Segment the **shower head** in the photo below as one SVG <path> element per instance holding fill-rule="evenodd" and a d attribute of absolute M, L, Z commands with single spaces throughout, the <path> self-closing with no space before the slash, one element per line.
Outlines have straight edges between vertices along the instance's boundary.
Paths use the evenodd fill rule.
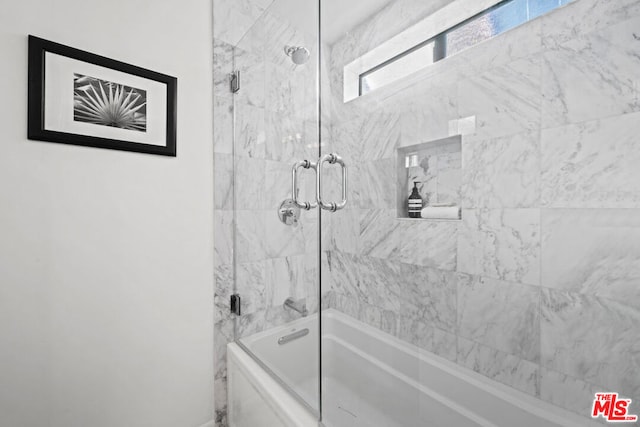
<path fill-rule="evenodd" d="M 304 47 L 289 46 L 285 46 L 284 49 L 286 55 L 289 56 L 294 64 L 299 65 L 305 64 L 308 60 L 310 56 L 309 50 Z"/>

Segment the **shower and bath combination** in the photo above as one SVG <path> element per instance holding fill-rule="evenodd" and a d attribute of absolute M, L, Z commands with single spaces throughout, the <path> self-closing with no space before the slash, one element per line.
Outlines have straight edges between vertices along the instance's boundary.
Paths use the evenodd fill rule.
<path fill-rule="evenodd" d="M 636 213 L 612 208 L 632 203 L 589 169 L 602 168 L 621 185 L 632 181 L 632 167 L 616 160 L 619 153 L 635 155 L 633 143 L 639 112 L 629 112 L 628 98 L 579 63 L 594 64 L 616 82 L 634 77 L 628 42 L 640 18 L 639 0 L 604 2 L 596 0 L 519 0 L 411 2 L 417 13 L 406 13 L 402 1 L 390 2 L 378 11 L 368 1 L 275 0 L 233 49 L 232 66 L 247 72 L 247 85 L 234 95 L 221 94 L 217 128 L 234 144 L 221 146 L 219 174 L 232 173 L 232 200 L 218 210 L 217 250 L 221 261 L 216 300 L 224 303 L 230 292 L 243 296 L 242 315 L 221 313 L 217 342 L 229 341 L 226 364 L 220 370 L 218 411 L 235 427 L 259 425 L 332 426 L 410 427 L 423 425 L 597 427 L 590 410 L 596 391 L 616 392 L 638 404 L 640 383 L 634 372 L 633 350 L 638 337 L 624 325 L 640 325 L 640 314 L 622 299 L 638 304 L 638 299 L 621 286 L 615 300 L 601 293 L 610 271 L 632 271 L 639 248 L 627 245 L 624 234 L 637 232 Z M 416 180 L 419 206 L 456 212 L 452 217 L 409 216 L 408 204 Z M 218 180 L 218 194 L 230 194 L 228 179 Z M 596 345 L 602 332 L 617 351 Z M 596 105 L 605 101 L 608 107 L 619 100 L 619 115 Z M 597 165 L 590 161 L 592 152 L 610 158 Z M 589 164 L 583 171 L 565 165 Z"/>

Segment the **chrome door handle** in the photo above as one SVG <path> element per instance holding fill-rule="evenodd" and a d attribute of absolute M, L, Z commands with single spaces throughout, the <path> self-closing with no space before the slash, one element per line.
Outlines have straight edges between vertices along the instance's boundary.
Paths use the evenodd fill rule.
<path fill-rule="evenodd" d="M 347 200 L 347 167 L 341 157 L 334 153 L 333 153 L 322 156 L 319 160 L 316 166 L 316 195 L 317 203 L 322 209 L 331 211 L 332 212 L 342 209 L 346 206 Z M 341 166 L 342 184 L 342 200 L 339 202 L 325 202 L 322 197 L 322 167 L 325 162 L 332 164 L 338 164 Z"/>
<path fill-rule="evenodd" d="M 299 189 L 298 188 L 297 177 L 298 169 L 301 168 L 307 169 L 311 168 L 317 173 L 317 167 L 316 163 L 311 162 L 307 160 L 303 160 L 294 164 L 292 168 L 292 199 L 295 205 L 302 209 L 309 210 L 316 208 L 318 205 L 316 201 L 306 202 L 302 202 L 298 200 Z"/>

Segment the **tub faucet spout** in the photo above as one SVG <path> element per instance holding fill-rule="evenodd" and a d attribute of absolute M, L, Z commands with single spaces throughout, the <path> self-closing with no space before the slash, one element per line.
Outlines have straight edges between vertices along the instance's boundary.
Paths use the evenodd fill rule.
<path fill-rule="evenodd" d="M 306 301 L 304 298 L 297 301 L 290 297 L 285 300 L 284 305 L 285 308 L 289 308 L 299 313 L 304 317 L 308 316 L 308 311 L 306 305 Z"/>

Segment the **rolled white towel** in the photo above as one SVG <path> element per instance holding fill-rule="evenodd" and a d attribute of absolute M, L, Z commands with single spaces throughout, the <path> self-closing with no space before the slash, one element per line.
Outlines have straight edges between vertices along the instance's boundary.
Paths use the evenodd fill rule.
<path fill-rule="evenodd" d="M 427 219 L 461 219 L 461 212 L 460 207 L 456 206 L 441 207 L 435 206 L 428 206 L 423 208 L 421 212 L 421 217 Z"/>

